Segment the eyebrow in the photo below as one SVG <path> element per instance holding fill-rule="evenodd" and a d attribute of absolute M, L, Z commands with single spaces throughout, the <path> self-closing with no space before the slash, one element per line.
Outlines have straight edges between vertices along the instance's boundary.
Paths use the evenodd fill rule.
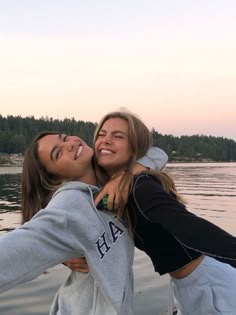
<path fill-rule="evenodd" d="M 56 144 L 52 149 L 50 153 L 50 160 L 53 161 L 54 161 L 53 155 L 54 157 L 54 153 L 58 148 L 58 144 Z M 62 134 L 58 134 L 59 141 L 60 140 L 62 139 Z"/>
<path fill-rule="evenodd" d="M 111 133 L 113 134 L 120 133 L 127 136 L 127 133 L 120 130 L 113 130 Z M 101 129 L 100 132 L 107 133 L 107 130 L 103 129 Z"/>

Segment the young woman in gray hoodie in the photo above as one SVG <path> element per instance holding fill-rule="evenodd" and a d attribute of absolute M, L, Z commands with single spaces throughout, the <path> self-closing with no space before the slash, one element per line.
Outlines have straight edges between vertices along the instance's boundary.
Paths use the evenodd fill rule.
<path fill-rule="evenodd" d="M 84 275 L 73 272 L 60 289 L 53 303 L 50 314 L 65 315 L 114 315 L 133 315 L 133 277 L 132 268 L 134 248 L 132 239 L 122 219 L 118 220 L 113 213 L 105 210 L 98 211 L 94 203 L 94 195 L 98 193 L 97 180 L 92 163 L 93 151 L 83 140 L 77 137 L 48 133 L 42 133 L 34 140 L 25 155 L 22 179 L 24 183 L 22 187 L 23 221 L 25 222 L 22 226 L 0 238 L 0 266 L 1 270 L 0 279 L 0 292 L 3 292 L 18 284 L 32 280 L 49 268 L 73 257 L 85 257 L 89 266 L 90 274 Z M 166 161 L 165 153 L 161 164 L 165 165 Z"/>

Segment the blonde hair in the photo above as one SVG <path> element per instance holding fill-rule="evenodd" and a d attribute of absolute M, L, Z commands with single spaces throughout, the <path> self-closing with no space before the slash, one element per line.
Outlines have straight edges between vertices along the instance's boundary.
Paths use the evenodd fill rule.
<path fill-rule="evenodd" d="M 133 178 L 133 168 L 137 160 L 145 155 L 150 147 L 152 146 L 152 135 L 150 131 L 147 126 L 143 123 L 141 119 L 134 114 L 126 110 L 121 110 L 108 113 L 101 119 L 95 131 L 94 139 L 94 143 L 96 142 L 99 133 L 104 124 L 107 120 L 115 118 L 119 118 L 123 119 L 127 122 L 128 126 L 128 138 L 130 146 L 132 151 L 131 158 L 127 166 L 121 181 L 119 189 L 121 191 L 128 185 L 132 190 Z M 150 174 L 159 178 L 165 191 L 174 195 L 179 202 L 184 202 L 184 199 L 179 195 L 177 191 L 173 180 L 170 175 L 165 172 L 161 171 L 155 171 L 146 171 Z M 126 205 L 128 201 L 123 199 L 118 210 L 117 208 L 117 214 L 118 218 L 123 217 L 128 227 L 129 231 L 133 232 L 135 223 L 133 215 L 130 211 Z M 111 179 L 105 169 L 99 166 L 95 157 L 94 161 L 97 176 L 102 184 L 104 184 Z"/>
<path fill-rule="evenodd" d="M 139 117 L 132 113 L 124 109 L 123 110 L 111 112 L 107 114 L 101 119 L 96 128 L 94 136 L 94 144 L 97 139 L 100 131 L 106 121 L 110 119 L 117 118 L 123 119 L 127 122 L 128 126 L 128 139 L 131 149 L 132 153 L 132 157 L 128 164 L 126 168 L 127 172 L 131 172 L 132 174 L 132 169 L 136 161 L 140 158 L 144 156 L 153 143 L 151 134 L 149 130 Z M 101 168 L 97 165 L 98 168 L 102 169 L 104 175 L 105 174 L 105 178 L 109 180 L 106 170 Z M 96 157 L 95 160 L 96 162 Z"/>
<path fill-rule="evenodd" d="M 142 121 L 139 117 L 125 109 L 122 110 L 111 112 L 105 115 L 99 122 L 95 131 L 94 138 L 94 144 L 97 139 L 100 131 L 106 121 L 110 119 L 117 118 L 123 119 L 127 122 L 128 126 L 128 140 L 132 151 L 131 158 L 127 165 L 120 184 L 119 190 L 122 191 L 124 187 L 130 186 L 131 188 L 133 177 L 133 168 L 135 164 L 138 159 L 145 155 L 148 150 L 152 145 L 152 137 L 150 132 L 146 125 Z M 117 209 L 117 218 L 123 217 L 126 222 L 127 226 L 130 228 L 132 225 L 129 211 L 126 205 L 127 200 L 122 200 L 119 209 Z M 110 178 L 106 170 L 98 165 L 96 158 L 94 158 L 96 174 L 99 180 L 104 185 Z"/>

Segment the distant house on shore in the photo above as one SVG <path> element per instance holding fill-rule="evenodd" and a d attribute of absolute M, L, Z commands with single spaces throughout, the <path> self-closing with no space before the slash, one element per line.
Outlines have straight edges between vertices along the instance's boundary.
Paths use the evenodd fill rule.
<path fill-rule="evenodd" d="M 24 158 L 23 154 L 21 153 L 16 153 L 14 154 L 10 154 L 9 156 L 10 160 L 13 164 L 22 165 Z"/>

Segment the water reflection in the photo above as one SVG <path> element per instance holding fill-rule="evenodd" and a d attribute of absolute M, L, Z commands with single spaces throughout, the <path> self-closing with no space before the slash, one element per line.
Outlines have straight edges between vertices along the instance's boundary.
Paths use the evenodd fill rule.
<path fill-rule="evenodd" d="M 190 210 L 200 216 L 205 217 L 218 225 L 230 230 L 232 232 L 236 232 L 236 227 L 233 226 L 233 222 L 236 222 L 236 163 L 189 163 L 191 164 L 183 163 L 176 164 L 168 164 L 167 170 L 170 172 L 174 179 L 178 190 L 184 195 L 188 202 L 188 206 Z"/>
<path fill-rule="evenodd" d="M 200 216 L 205 217 L 222 227 L 236 233 L 236 163 L 169 163 L 166 169 L 173 177 L 180 193 L 187 199 L 189 210 Z M 21 167 L 0 167 L 0 213 L 8 211 L 13 212 L 20 209 L 20 185 Z"/>
<path fill-rule="evenodd" d="M 5 175 L 0 175 L 0 211 L 12 211 L 19 210 L 20 206 L 20 174 L 3 174 Z"/>

